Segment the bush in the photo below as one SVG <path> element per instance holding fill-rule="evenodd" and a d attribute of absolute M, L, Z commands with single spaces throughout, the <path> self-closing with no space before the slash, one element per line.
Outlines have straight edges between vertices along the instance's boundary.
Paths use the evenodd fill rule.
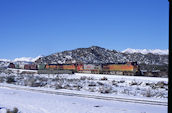
<path fill-rule="evenodd" d="M 150 97 L 154 97 L 156 95 L 149 89 L 147 90 L 146 91 L 143 95 L 143 96 Z"/>
<path fill-rule="evenodd" d="M 133 82 L 129 83 L 131 86 L 134 85 L 138 85 L 140 84 L 135 81 L 131 81 Z"/>
<path fill-rule="evenodd" d="M 94 80 L 94 78 L 92 77 L 87 77 L 87 80 Z"/>
<path fill-rule="evenodd" d="M 76 84 L 72 86 L 74 87 L 74 88 L 79 91 L 82 87 L 81 85 Z"/>
<path fill-rule="evenodd" d="M 27 82 L 26 81 L 27 86 L 29 86 L 34 87 L 34 85 L 36 81 L 34 78 L 29 78 Z"/>
<path fill-rule="evenodd" d="M 7 109 L 7 112 L 5 113 L 18 113 L 19 109 L 18 111 L 18 108 L 14 108 L 13 110 Z"/>
<path fill-rule="evenodd" d="M 118 83 L 124 83 L 125 81 L 126 80 L 122 80 L 118 81 Z"/>
<path fill-rule="evenodd" d="M 88 90 L 91 92 L 95 92 L 97 90 L 94 88 L 89 88 Z"/>
<path fill-rule="evenodd" d="M 108 78 L 106 77 L 104 77 L 99 80 L 108 80 Z"/>
<path fill-rule="evenodd" d="M 121 92 L 128 95 L 130 94 L 130 93 L 129 89 L 125 89 Z"/>
<path fill-rule="evenodd" d="M 112 87 L 100 87 L 98 91 L 101 93 L 105 94 L 113 92 L 112 91 Z"/>
<path fill-rule="evenodd" d="M 85 76 L 83 76 L 79 79 L 82 80 L 86 80 L 88 78 Z"/>
<path fill-rule="evenodd" d="M 168 85 L 164 82 L 162 81 L 161 81 L 157 83 L 156 82 L 156 86 L 160 88 L 163 88 Z"/>
<path fill-rule="evenodd" d="M 112 81 L 112 85 L 116 86 L 117 88 L 118 86 L 118 82 L 114 80 Z"/>
<path fill-rule="evenodd" d="M 97 84 L 103 86 L 104 84 L 105 83 L 99 82 L 97 82 Z"/>
<path fill-rule="evenodd" d="M 4 82 L 5 78 L 4 77 L 0 77 L 0 83 Z"/>
<path fill-rule="evenodd" d="M 12 83 L 16 82 L 15 79 L 15 77 L 13 76 L 8 76 L 7 79 L 6 83 L 7 82 L 8 83 Z"/>
<path fill-rule="evenodd" d="M 158 92 L 156 96 L 156 97 L 165 98 L 169 98 L 167 97 L 166 97 L 165 93 L 161 92 Z"/>
<path fill-rule="evenodd" d="M 90 86 L 96 86 L 96 83 L 95 82 L 91 82 L 87 85 Z"/>
<path fill-rule="evenodd" d="M 32 83 L 31 87 L 41 87 L 42 86 L 41 83 L 37 82 L 36 83 Z"/>
<path fill-rule="evenodd" d="M 63 89 L 62 84 L 56 84 L 55 89 L 62 89 L 62 87 Z"/>
<path fill-rule="evenodd" d="M 55 78 L 51 80 L 54 81 L 59 81 L 60 79 L 60 77 L 58 76 Z"/>

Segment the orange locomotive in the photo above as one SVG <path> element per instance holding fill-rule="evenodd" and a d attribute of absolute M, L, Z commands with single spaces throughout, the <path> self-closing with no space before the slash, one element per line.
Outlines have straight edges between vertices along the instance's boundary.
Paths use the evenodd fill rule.
<path fill-rule="evenodd" d="M 129 62 L 125 63 L 122 63 L 118 64 L 120 63 L 116 64 L 104 64 L 103 67 L 103 73 L 106 74 L 113 74 L 128 75 L 137 75 L 139 72 L 139 65 L 138 67 L 137 62 Z"/>

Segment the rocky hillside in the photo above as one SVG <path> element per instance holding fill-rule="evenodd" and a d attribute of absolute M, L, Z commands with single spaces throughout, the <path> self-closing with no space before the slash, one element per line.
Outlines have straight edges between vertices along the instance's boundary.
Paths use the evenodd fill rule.
<path fill-rule="evenodd" d="M 110 50 L 96 46 L 91 46 L 93 47 L 85 48 L 80 48 L 73 50 L 65 51 L 53 54 L 40 58 L 34 62 L 39 63 L 57 63 L 61 64 L 66 63 L 75 63 L 79 62 L 86 63 L 114 63 L 121 62 L 136 61 L 140 64 L 155 65 L 164 65 L 168 64 L 168 55 L 163 55 L 148 53 L 149 54 L 135 53 L 131 53 L 119 52 L 115 50 Z"/>

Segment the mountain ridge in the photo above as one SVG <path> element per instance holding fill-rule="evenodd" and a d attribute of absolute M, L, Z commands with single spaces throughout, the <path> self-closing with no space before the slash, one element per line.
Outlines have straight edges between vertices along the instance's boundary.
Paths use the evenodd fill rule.
<path fill-rule="evenodd" d="M 72 50 L 68 50 L 51 54 L 47 56 L 43 57 L 44 56 L 39 56 L 34 58 L 30 57 L 26 57 L 16 58 L 13 60 L 4 59 L 0 59 L 0 61 L 7 62 L 34 62 L 38 60 L 39 60 L 39 58 L 44 59 L 45 57 L 52 57 L 50 58 L 46 59 L 50 62 L 48 63 L 61 63 L 59 64 L 66 63 L 74 63 L 78 62 L 91 63 L 108 63 L 121 62 L 132 61 L 136 61 L 134 58 L 139 59 L 135 57 L 141 57 L 143 60 L 144 58 L 143 56 L 150 57 L 152 57 L 156 59 L 164 59 L 164 55 L 165 57 L 166 55 L 164 64 L 168 64 L 167 55 L 168 57 L 168 50 L 164 50 L 156 49 L 153 50 L 149 49 L 134 49 L 128 48 L 122 51 L 119 51 L 107 49 L 97 46 L 90 46 L 92 47 L 84 48 L 79 48 Z M 148 62 L 145 58 L 145 65 L 146 64 L 156 64 L 154 63 L 149 63 L 152 62 L 150 58 L 149 57 Z M 61 57 L 60 59 L 58 58 L 58 61 L 51 61 L 51 58 L 54 59 L 55 57 Z M 142 59 L 138 60 L 139 63 L 144 63 L 144 62 L 139 61 Z M 156 58 L 160 56 L 162 57 L 160 58 Z M 162 61 L 161 63 L 158 64 L 162 64 Z M 119 59 L 121 58 L 122 60 Z M 87 57 L 89 58 L 86 58 Z M 133 57 L 133 60 L 132 58 Z M 107 60 L 108 59 L 110 60 Z M 65 61 L 66 60 L 68 61 Z"/>
<path fill-rule="evenodd" d="M 136 49 L 128 48 L 126 49 L 121 52 L 126 53 L 137 53 L 148 54 L 149 53 L 163 55 L 168 55 L 168 51 L 169 53 L 168 49 L 164 50 L 158 49 Z"/>
<path fill-rule="evenodd" d="M 84 48 L 78 48 L 73 50 L 69 50 L 61 52 L 54 53 L 50 55 L 43 57 L 42 57 L 37 60 L 36 59 L 36 63 L 53 63 L 51 64 L 57 63 L 61 64 L 66 63 L 76 63 L 80 62 L 85 63 L 112 63 L 123 62 L 136 61 L 140 64 L 159 65 L 168 64 L 168 55 L 160 54 L 147 53 L 147 54 L 138 53 L 134 52 L 135 53 L 119 52 L 120 51 L 106 49 L 98 46 L 90 46 L 92 47 Z"/>
<path fill-rule="evenodd" d="M 110 50 L 112 51 L 124 53 L 129 54 L 140 53 L 145 55 L 151 53 L 149 54 L 164 55 L 168 55 L 168 49 L 164 50 L 158 49 L 136 49 L 128 48 L 122 51 Z M 0 59 L 0 61 L 9 62 L 14 62 L 23 61 L 30 62 L 34 62 L 41 57 L 44 57 L 42 56 L 38 55 L 40 56 L 34 57 L 22 57 L 16 58 L 12 60 L 6 59 Z M 95 47 L 99 48 L 106 49 L 98 46 L 90 46 L 93 48 L 97 48 Z M 66 51 L 62 51 L 62 52 L 71 51 L 73 50 L 64 50 Z M 86 49 L 84 48 L 76 48 L 79 49 Z M 109 50 L 111 49 L 107 49 L 105 50 Z M 60 52 L 59 52 L 57 53 L 62 53 Z M 52 55 L 51 53 L 50 55 Z"/>

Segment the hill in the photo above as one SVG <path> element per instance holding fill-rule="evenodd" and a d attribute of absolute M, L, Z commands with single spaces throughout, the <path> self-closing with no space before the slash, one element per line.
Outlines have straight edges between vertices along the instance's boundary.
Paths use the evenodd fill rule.
<path fill-rule="evenodd" d="M 157 65 L 167 65 L 168 63 L 168 55 L 155 54 L 151 53 L 146 54 L 138 53 L 119 52 L 115 50 L 111 50 L 96 46 L 92 46 L 88 48 L 79 48 L 74 50 L 70 50 L 56 53 L 43 57 L 42 57 L 35 61 L 37 63 L 50 63 L 52 64 L 57 63 L 61 64 L 68 63 L 76 63 L 80 62 L 85 63 L 111 63 L 124 62 L 133 61 L 133 62 L 137 61 L 138 63 L 138 64 Z"/>

